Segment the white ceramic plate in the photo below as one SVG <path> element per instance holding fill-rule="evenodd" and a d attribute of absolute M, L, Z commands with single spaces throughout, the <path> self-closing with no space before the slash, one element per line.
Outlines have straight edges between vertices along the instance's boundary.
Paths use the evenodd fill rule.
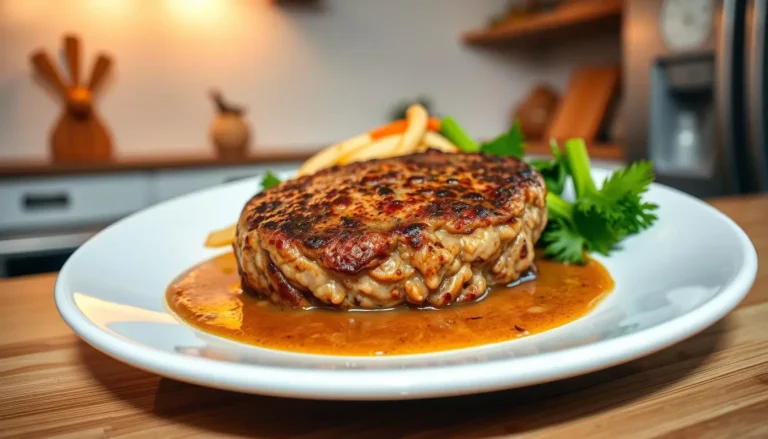
<path fill-rule="evenodd" d="M 207 232 L 234 222 L 244 202 L 259 188 L 257 178 L 202 191 L 158 205 L 116 223 L 80 247 L 62 269 L 55 287 L 55 299 L 62 317 L 85 341 L 107 354 L 136 367 L 182 381 L 243 392 L 320 399 L 402 399 L 456 395 L 511 388 L 569 377 L 622 363 L 659 350 L 692 335 L 720 319 L 740 302 L 754 282 L 757 265 L 756 252 L 746 235 L 731 220 L 708 205 L 675 190 L 654 184 L 647 197 L 660 205 L 658 223 L 649 230 L 624 242 L 623 249 L 601 260 L 616 280 L 616 290 L 588 315 L 560 328 L 518 340 L 442 353 L 386 357 L 347 357 L 287 353 L 239 344 L 202 333 L 177 321 L 166 308 L 164 291 L 172 279 L 190 267 L 221 252 L 202 247 Z M 607 172 L 597 170 L 595 177 L 601 181 Z"/>

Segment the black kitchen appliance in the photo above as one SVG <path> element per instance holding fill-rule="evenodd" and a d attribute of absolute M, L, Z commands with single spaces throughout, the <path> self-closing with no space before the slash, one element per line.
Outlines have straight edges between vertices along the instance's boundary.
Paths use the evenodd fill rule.
<path fill-rule="evenodd" d="M 625 5 L 623 36 L 624 51 L 623 74 L 624 115 L 626 122 L 626 150 L 629 160 L 649 159 L 654 162 L 659 181 L 700 197 L 768 191 L 768 148 L 766 144 L 766 55 L 766 24 L 768 0 L 628 0 Z"/>

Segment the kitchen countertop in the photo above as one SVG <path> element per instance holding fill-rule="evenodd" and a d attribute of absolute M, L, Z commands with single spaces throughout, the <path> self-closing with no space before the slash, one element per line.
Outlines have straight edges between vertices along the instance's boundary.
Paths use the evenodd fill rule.
<path fill-rule="evenodd" d="M 58 163 L 41 160 L 9 160 L 0 161 L 0 178 L 48 176 L 79 174 L 108 173 L 138 171 L 153 169 L 184 169 L 241 166 L 287 162 L 302 162 L 311 156 L 314 151 L 282 151 L 278 149 L 270 149 L 263 152 L 256 152 L 241 158 L 223 158 L 212 155 L 189 155 L 142 157 L 121 157 L 104 162 Z"/>
<path fill-rule="evenodd" d="M 471 396 L 406 402 L 321 402 L 246 395 L 206 388 L 159 377 L 113 360 L 81 341 L 58 317 L 52 296 L 55 273 L 0 281 L 0 435 L 91 437 L 113 436 L 170 437 L 194 435 L 247 435 L 275 437 L 469 437 L 540 433 L 564 438 L 668 435 L 678 437 L 768 437 L 768 269 L 761 264 L 753 289 L 736 310 L 702 333 L 660 352 L 632 362 L 571 379 L 514 390 Z M 768 259 L 768 195 L 714 200 L 713 204 L 735 220 L 751 236 L 761 262 Z"/>
<path fill-rule="evenodd" d="M 287 148 L 270 148 L 262 147 L 260 151 L 254 152 L 245 157 L 232 159 L 223 158 L 212 155 L 133 157 L 119 157 L 106 162 L 58 163 L 41 160 L 0 160 L 0 178 L 10 178 L 102 173 L 127 172 L 160 169 L 186 169 L 224 167 L 293 162 L 302 162 L 321 149 L 320 146 L 311 150 L 298 151 Z M 617 145 L 596 143 L 588 146 L 590 157 L 595 160 L 624 161 L 623 149 Z M 526 145 L 528 154 L 547 156 L 551 155 L 549 143 L 529 141 Z"/>

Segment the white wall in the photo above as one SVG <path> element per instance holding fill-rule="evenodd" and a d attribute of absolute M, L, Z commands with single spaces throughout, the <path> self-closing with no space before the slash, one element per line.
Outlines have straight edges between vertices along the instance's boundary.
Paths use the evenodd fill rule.
<path fill-rule="evenodd" d="M 570 43 L 551 52 L 477 49 L 460 44 L 461 32 L 478 27 L 504 7 L 505 0 L 320 0 L 318 8 L 279 7 L 264 0 L 0 0 L 0 158 L 46 158 L 48 131 L 60 111 L 58 103 L 33 80 L 27 55 L 40 46 L 53 53 L 59 50 L 62 33 L 74 31 L 81 35 L 89 67 L 97 50 L 108 50 L 116 59 L 116 74 L 100 96 L 98 108 L 113 133 L 118 155 L 139 156 L 209 152 L 207 129 L 214 112 L 206 91 L 212 86 L 219 86 L 226 96 L 249 107 L 248 117 L 254 128 L 257 147 L 304 149 L 336 141 L 381 124 L 397 101 L 423 94 L 431 97 L 438 112 L 454 114 L 477 137 L 493 136 L 505 128 L 511 107 L 534 83 L 548 81 L 562 88 L 574 63 L 619 59 L 619 39 Z"/>

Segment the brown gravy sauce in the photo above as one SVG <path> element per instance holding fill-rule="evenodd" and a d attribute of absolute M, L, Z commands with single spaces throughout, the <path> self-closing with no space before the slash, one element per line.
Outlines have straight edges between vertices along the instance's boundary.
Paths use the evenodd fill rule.
<path fill-rule="evenodd" d="M 233 253 L 218 256 L 191 269 L 173 282 L 166 293 L 170 308 L 187 323 L 200 330 L 233 340 L 266 348 L 305 353 L 344 355 L 384 355 L 426 353 L 474 346 L 510 340 L 548 330 L 568 323 L 588 313 L 614 286 L 614 281 L 604 267 L 594 260 L 584 266 L 568 265 L 537 259 L 538 274 L 536 279 L 511 287 L 496 287 L 482 300 L 474 303 L 457 305 L 438 310 L 405 308 L 385 311 L 343 311 L 324 309 L 302 310 L 283 309 L 266 300 L 242 292 Z"/>

